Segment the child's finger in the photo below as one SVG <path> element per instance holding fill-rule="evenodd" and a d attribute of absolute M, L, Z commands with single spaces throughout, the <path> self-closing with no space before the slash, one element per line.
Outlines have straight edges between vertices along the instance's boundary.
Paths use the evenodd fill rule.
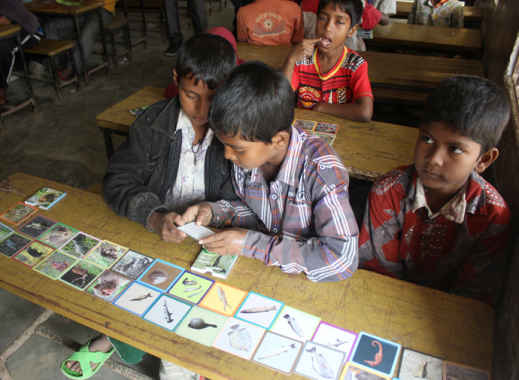
<path fill-rule="evenodd" d="M 188 207 L 181 217 L 181 224 L 178 225 L 183 225 L 189 222 L 190 222 L 194 221 L 197 216 L 199 212 L 200 205 L 193 205 L 195 206 Z"/>
<path fill-rule="evenodd" d="M 203 206 L 205 207 L 200 207 L 198 214 L 196 218 L 196 223 L 200 225 L 205 225 L 209 224 L 211 217 L 212 212 L 211 211 L 210 207 L 207 207 Z"/>
<path fill-rule="evenodd" d="M 199 241 L 199 244 L 204 245 L 209 244 L 213 244 L 217 242 L 224 241 L 225 241 L 225 232 L 218 232 L 220 233 L 216 233 L 204 238 Z"/>

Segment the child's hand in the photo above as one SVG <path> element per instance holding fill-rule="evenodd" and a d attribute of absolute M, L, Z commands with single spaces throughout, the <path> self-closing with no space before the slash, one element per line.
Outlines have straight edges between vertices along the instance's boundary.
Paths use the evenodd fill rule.
<path fill-rule="evenodd" d="M 230 229 L 227 229 L 221 232 L 218 232 L 199 241 L 199 244 L 203 245 L 203 247 L 212 252 L 222 255 L 241 255 L 242 252 L 245 245 L 245 241 L 248 230 L 237 228 Z"/>
<path fill-rule="evenodd" d="M 182 222 L 182 217 L 178 214 L 174 212 L 170 212 L 166 214 L 158 213 L 156 212 L 151 215 L 150 220 L 150 224 L 154 232 L 158 233 L 162 239 L 167 242 L 171 242 L 178 243 L 182 242 L 187 236 L 185 233 L 177 229 L 177 225 Z"/>
<path fill-rule="evenodd" d="M 179 222 L 177 224 L 180 226 L 190 222 L 194 222 L 200 225 L 206 226 L 209 225 L 212 219 L 212 210 L 209 203 L 199 203 L 201 204 L 194 205 L 188 208 L 181 217 Z"/>
<path fill-rule="evenodd" d="M 291 54 L 292 58 L 297 61 L 302 59 L 305 57 L 311 57 L 315 49 L 315 45 L 320 41 L 320 38 L 316 38 L 314 39 L 305 39 L 294 47 Z"/>

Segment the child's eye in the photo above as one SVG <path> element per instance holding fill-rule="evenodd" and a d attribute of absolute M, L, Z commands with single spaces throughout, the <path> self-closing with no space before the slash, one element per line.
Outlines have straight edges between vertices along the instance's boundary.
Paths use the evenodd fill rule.
<path fill-rule="evenodd" d="M 452 153 L 456 154 L 456 155 L 464 153 L 463 152 L 463 150 L 457 146 L 452 146 L 449 148 Z"/>
<path fill-rule="evenodd" d="M 435 141 L 432 138 L 426 135 L 422 135 L 421 138 L 422 141 L 427 144 L 431 144 Z"/>
<path fill-rule="evenodd" d="M 327 21 L 327 17 L 324 15 L 319 15 L 318 18 L 319 21 L 323 22 Z"/>

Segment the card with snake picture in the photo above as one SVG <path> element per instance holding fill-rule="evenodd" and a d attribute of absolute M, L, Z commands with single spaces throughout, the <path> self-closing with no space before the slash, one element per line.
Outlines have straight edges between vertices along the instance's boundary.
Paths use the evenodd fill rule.
<path fill-rule="evenodd" d="M 350 361 L 361 367 L 369 369 L 384 376 L 392 376 L 394 372 L 397 360 L 400 357 L 401 345 L 367 333 L 361 332 L 359 335 L 352 355 Z"/>

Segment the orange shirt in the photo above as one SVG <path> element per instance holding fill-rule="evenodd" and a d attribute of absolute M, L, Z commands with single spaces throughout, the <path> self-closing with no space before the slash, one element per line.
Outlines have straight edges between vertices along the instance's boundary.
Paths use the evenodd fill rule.
<path fill-rule="evenodd" d="M 116 1 L 118 0 L 105 0 L 104 3 L 104 9 L 113 14 L 115 14 L 115 9 Z"/>

